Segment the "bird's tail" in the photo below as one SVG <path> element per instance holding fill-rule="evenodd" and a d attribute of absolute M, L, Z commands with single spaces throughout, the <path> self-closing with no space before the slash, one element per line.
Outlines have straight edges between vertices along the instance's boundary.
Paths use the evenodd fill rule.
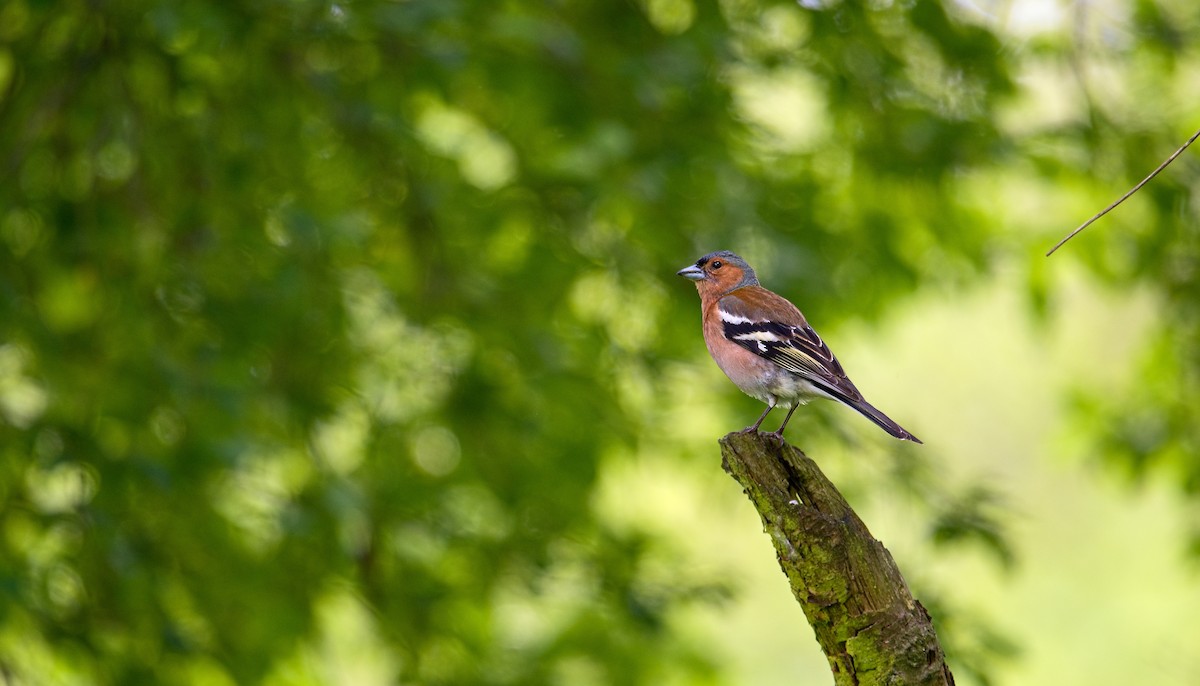
<path fill-rule="evenodd" d="M 847 399 L 845 402 L 891 435 L 899 439 L 911 441 L 922 445 L 922 441 L 902 427 L 864 399 Z"/>

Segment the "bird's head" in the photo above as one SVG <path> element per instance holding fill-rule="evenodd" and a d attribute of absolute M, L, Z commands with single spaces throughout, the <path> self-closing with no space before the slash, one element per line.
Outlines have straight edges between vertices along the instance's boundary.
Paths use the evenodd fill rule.
<path fill-rule="evenodd" d="M 759 284 L 753 268 L 743 259 L 731 251 L 718 251 L 703 256 L 693 264 L 678 271 L 678 275 L 694 281 L 701 296 L 720 296 L 746 286 Z"/>

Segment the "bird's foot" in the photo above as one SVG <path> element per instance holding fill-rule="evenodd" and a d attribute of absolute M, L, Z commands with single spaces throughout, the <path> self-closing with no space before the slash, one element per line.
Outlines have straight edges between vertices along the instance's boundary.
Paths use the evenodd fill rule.
<path fill-rule="evenodd" d="M 763 431 L 757 426 L 750 426 L 738 432 L 740 434 L 749 435 L 756 434 L 777 439 L 782 442 L 786 442 L 781 431 Z"/>

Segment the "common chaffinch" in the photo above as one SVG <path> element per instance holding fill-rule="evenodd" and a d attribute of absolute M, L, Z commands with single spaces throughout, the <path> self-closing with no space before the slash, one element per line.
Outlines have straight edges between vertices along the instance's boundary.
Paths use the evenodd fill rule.
<path fill-rule="evenodd" d="M 709 352 L 722 371 L 745 393 L 767 404 L 766 410 L 746 432 L 757 431 L 771 410 L 778 406 L 790 408 L 776 434 L 781 436 L 796 407 L 817 396 L 836 400 L 856 410 L 896 438 L 921 443 L 919 439 L 867 402 L 845 373 L 840 363 L 794 304 L 761 286 L 753 269 L 740 256 L 728 251 L 717 251 L 704 256 L 676 274 L 694 281 L 701 297 L 703 334 Z"/>

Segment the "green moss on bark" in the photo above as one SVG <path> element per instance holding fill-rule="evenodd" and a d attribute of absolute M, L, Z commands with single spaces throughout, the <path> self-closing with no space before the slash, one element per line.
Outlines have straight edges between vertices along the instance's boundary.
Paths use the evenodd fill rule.
<path fill-rule="evenodd" d="M 729 433 L 720 441 L 724 467 L 740 484 L 758 511 L 776 550 L 777 559 L 820 644 L 829 661 L 836 685 L 950 685 L 954 683 L 927 611 L 914 598 L 889 552 L 870 532 L 834 486 L 811 459 L 773 434 Z"/>

